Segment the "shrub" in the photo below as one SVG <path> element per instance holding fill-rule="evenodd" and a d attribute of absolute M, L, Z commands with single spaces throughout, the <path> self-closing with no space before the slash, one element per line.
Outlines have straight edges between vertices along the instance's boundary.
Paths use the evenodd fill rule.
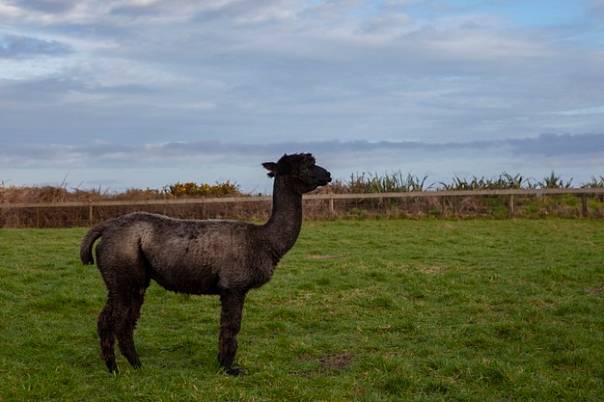
<path fill-rule="evenodd" d="M 174 197 L 210 197 L 233 196 L 241 195 L 238 185 L 227 180 L 228 181 L 212 185 L 205 183 L 199 184 L 192 182 L 181 183 L 179 182 L 165 187 L 166 193 Z"/>

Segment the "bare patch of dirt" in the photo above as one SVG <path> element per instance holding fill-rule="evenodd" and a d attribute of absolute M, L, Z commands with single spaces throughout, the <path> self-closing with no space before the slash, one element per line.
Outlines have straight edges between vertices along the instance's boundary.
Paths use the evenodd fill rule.
<path fill-rule="evenodd" d="M 335 255 L 307 255 L 306 258 L 312 260 L 324 260 L 335 259 L 339 257 Z"/>
<path fill-rule="evenodd" d="M 319 359 L 322 368 L 326 369 L 335 370 L 341 370 L 347 367 L 352 361 L 353 355 L 347 352 L 328 356 L 326 356 Z"/>
<path fill-rule="evenodd" d="M 441 273 L 445 270 L 443 267 L 434 265 L 421 265 L 417 267 L 418 272 L 419 271 L 428 274 L 437 274 Z"/>
<path fill-rule="evenodd" d="M 589 288 L 585 289 L 585 292 L 590 294 L 597 295 L 604 295 L 604 286 L 599 287 Z"/>
<path fill-rule="evenodd" d="M 301 377 L 310 378 L 321 373 L 325 374 L 326 371 L 330 372 L 342 370 L 349 366 L 353 359 L 353 354 L 348 352 L 345 352 L 336 354 L 329 355 L 318 358 L 308 353 L 304 353 L 297 356 L 298 361 L 306 368 L 292 372 L 293 375 L 296 375 Z"/>

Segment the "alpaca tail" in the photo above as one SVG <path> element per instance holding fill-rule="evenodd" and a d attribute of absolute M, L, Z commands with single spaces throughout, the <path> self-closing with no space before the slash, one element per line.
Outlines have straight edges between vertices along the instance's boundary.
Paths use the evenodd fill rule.
<path fill-rule="evenodd" d="M 82 264 L 86 265 L 90 265 L 94 264 L 94 260 L 92 250 L 93 245 L 96 240 L 101 237 L 103 232 L 106 227 L 106 221 L 95 226 L 89 230 L 82 240 L 80 248 L 80 257 Z"/>

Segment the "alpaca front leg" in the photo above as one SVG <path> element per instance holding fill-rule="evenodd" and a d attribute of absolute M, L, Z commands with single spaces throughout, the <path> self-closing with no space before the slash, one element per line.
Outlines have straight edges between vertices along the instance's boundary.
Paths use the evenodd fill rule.
<path fill-rule="evenodd" d="M 237 341 L 236 337 L 239 332 L 241 323 L 243 306 L 246 293 L 233 291 L 229 291 L 221 294 L 221 302 L 222 306 L 221 313 L 221 323 L 219 339 L 219 348 L 218 359 L 221 365 L 229 375 L 241 375 L 245 371 L 240 367 L 233 366 L 233 364 L 237 349 Z"/>

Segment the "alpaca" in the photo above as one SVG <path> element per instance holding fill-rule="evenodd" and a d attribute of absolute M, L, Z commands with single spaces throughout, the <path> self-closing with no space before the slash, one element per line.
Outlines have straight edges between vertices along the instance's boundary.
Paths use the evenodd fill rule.
<path fill-rule="evenodd" d="M 102 238 L 96 249 L 96 262 L 108 291 L 108 299 L 98 318 L 98 330 L 102 358 L 110 372 L 118 372 L 114 351 L 116 337 L 121 352 L 134 368 L 142 366 L 133 341 L 134 330 L 143 302 L 145 291 L 152 279 L 170 291 L 200 295 L 220 295 L 221 308 L 218 361 L 228 375 L 241 375 L 245 370 L 234 364 L 245 296 L 250 289 L 257 288 L 269 281 L 279 260 L 295 243 L 300 231 L 302 220 L 302 194 L 331 182 L 330 172 L 315 164 L 312 154 L 283 155 L 277 163 L 272 162 L 262 163 L 274 180 L 272 213 L 269 220 L 263 225 L 227 220 L 183 220 L 150 213 L 132 213 L 104 221 L 90 230 L 82 240 L 80 254 L 82 264 L 94 264 L 92 249 L 95 240 Z"/>

